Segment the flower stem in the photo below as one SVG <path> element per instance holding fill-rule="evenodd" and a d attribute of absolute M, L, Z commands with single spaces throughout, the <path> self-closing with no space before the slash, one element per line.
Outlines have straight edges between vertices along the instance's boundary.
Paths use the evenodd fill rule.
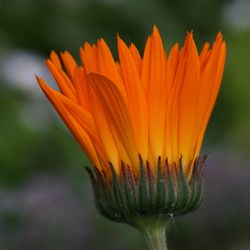
<path fill-rule="evenodd" d="M 150 250 L 167 250 L 166 238 L 165 229 L 149 229 L 144 232 L 144 236 L 146 240 L 148 246 Z"/>
<path fill-rule="evenodd" d="M 144 218 L 145 219 L 138 221 L 137 219 L 137 227 L 144 237 L 147 243 L 149 250 L 167 250 L 166 236 L 166 232 L 167 222 L 168 221 L 156 218 L 148 220 Z"/>

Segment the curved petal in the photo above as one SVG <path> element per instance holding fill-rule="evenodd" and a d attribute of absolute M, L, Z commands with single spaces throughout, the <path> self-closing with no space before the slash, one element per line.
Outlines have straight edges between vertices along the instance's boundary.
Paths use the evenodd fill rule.
<path fill-rule="evenodd" d="M 199 91 L 199 114 L 200 118 L 199 122 L 200 126 L 199 129 L 198 140 L 195 154 L 196 156 L 199 154 L 202 142 L 207 125 L 217 98 L 220 87 L 222 81 L 222 77 L 224 69 L 226 53 L 226 46 L 224 41 L 222 41 L 222 36 L 221 39 L 216 41 L 214 45 L 207 63 L 203 70 L 201 74 L 201 83 L 202 85 Z"/>
<path fill-rule="evenodd" d="M 79 124 L 71 114 L 67 111 L 58 98 L 51 90 L 43 80 L 43 79 L 37 77 L 37 80 L 41 88 L 62 118 L 69 129 L 82 148 L 84 152 L 86 152 L 93 164 L 100 169 L 101 167 L 96 151 L 92 142 L 90 138 L 86 132 Z"/>
<path fill-rule="evenodd" d="M 132 127 L 128 112 L 127 107 L 124 100 L 122 95 L 116 85 L 107 78 L 99 74 L 95 73 L 89 73 L 88 76 L 92 88 L 101 104 L 107 120 L 115 140 L 118 149 L 120 149 L 121 159 L 128 158 L 124 155 L 125 151 L 133 165 L 133 166 L 138 167 L 138 155 L 137 151 L 135 147 L 135 141 Z"/>
<path fill-rule="evenodd" d="M 76 68 L 75 69 L 74 78 L 76 93 L 78 102 L 82 107 L 90 112 L 91 108 L 90 106 L 89 93 L 89 88 L 86 77 L 86 73 L 84 69 L 79 67 L 78 67 Z"/>
<path fill-rule="evenodd" d="M 111 162 L 117 172 L 118 174 L 120 170 L 120 162 L 122 158 L 119 154 L 119 151 L 117 146 L 109 124 L 107 119 L 104 113 L 102 104 L 92 88 L 90 88 L 90 96 L 93 118 L 94 118 L 97 129 L 98 134 L 107 159 L 108 161 L 105 163 Z"/>

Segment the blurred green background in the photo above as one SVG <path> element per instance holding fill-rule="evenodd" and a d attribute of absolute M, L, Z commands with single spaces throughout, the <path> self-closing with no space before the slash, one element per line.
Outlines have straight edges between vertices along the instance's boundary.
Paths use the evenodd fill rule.
<path fill-rule="evenodd" d="M 206 196 L 202 207 L 194 213 L 171 222 L 168 235 L 170 249 L 201 250 L 250 250 L 250 92 L 250 1 L 246 0 L 203 0 L 178 1 L 147 0 L 0 0 L 0 194 L 0 250 L 52 250 L 145 249 L 146 244 L 137 232 L 125 225 L 112 223 L 101 217 L 95 209 L 89 180 L 82 166 L 89 163 L 38 87 L 35 81 L 35 74 L 42 76 L 52 84 L 52 80 L 42 62 L 54 48 L 56 51 L 69 50 L 77 59 L 79 47 L 86 41 L 94 42 L 103 36 L 116 54 L 116 32 L 128 43 L 133 41 L 142 52 L 146 36 L 151 32 L 153 24 L 158 25 L 167 50 L 177 41 L 182 43 L 187 31 L 193 30 L 199 49 L 206 40 L 212 42 L 217 32 L 221 30 L 227 43 L 227 61 L 222 88 L 206 135 L 203 149 L 209 156 L 206 173 Z"/>

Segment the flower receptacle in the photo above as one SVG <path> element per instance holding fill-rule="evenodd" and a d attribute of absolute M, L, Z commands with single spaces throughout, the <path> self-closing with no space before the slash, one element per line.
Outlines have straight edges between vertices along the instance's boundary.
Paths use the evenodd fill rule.
<path fill-rule="evenodd" d="M 179 166 L 170 167 L 168 163 L 163 164 L 159 157 L 156 173 L 153 173 L 148 163 L 144 163 L 140 158 L 140 171 L 136 176 L 129 166 L 121 164 L 121 173 L 117 174 L 111 163 L 110 168 L 111 178 L 104 171 L 100 171 L 96 168 L 92 169 L 86 168 L 91 179 L 95 197 L 95 201 L 97 208 L 101 215 L 111 220 L 119 222 L 124 222 L 137 228 L 138 218 L 155 218 L 167 220 L 167 218 L 183 215 L 191 212 L 197 209 L 200 205 L 203 199 L 204 181 L 203 173 L 205 157 L 196 160 L 193 167 L 191 178 L 187 178 L 185 174 L 180 160 Z"/>

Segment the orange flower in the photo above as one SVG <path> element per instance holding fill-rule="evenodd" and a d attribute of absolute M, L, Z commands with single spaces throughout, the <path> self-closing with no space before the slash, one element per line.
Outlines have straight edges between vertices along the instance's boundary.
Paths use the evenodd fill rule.
<path fill-rule="evenodd" d="M 194 161 L 199 155 L 203 138 L 220 86 L 224 67 L 226 50 L 222 36 L 219 32 L 211 48 L 207 42 L 199 55 L 191 32 L 187 34 L 183 47 L 179 49 L 178 43 L 174 45 L 168 55 L 166 55 L 158 29 L 154 26 L 152 35 L 148 37 L 142 58 L 133 43 L 129 47 L 117 36 L 119 61 L 115 61 L 107 45 L 103 39 L 98 40 L 96 45 L 85 44 L 80 50 L 81 66 L 77 64 L 69 52 L 60 53 L 60 58 L 53 50 L 46 64 L 58 85 L 60 91 L 53 90 L 42 79 L 37 77 L 38 82 L 46 95 L 92 162 L 99 170 L 110 171 L 109 165 L 110 161 L 119 175 L 122 162 L 130 166 L 136 174 L 139 169 L 139 154 L 144 161 L 148 161 L 153 171 L 156 172 L 158 158 L 167 159 L 170 167 L 178 163 L 181 157 L 185 173 L 190 176 Z"/>

